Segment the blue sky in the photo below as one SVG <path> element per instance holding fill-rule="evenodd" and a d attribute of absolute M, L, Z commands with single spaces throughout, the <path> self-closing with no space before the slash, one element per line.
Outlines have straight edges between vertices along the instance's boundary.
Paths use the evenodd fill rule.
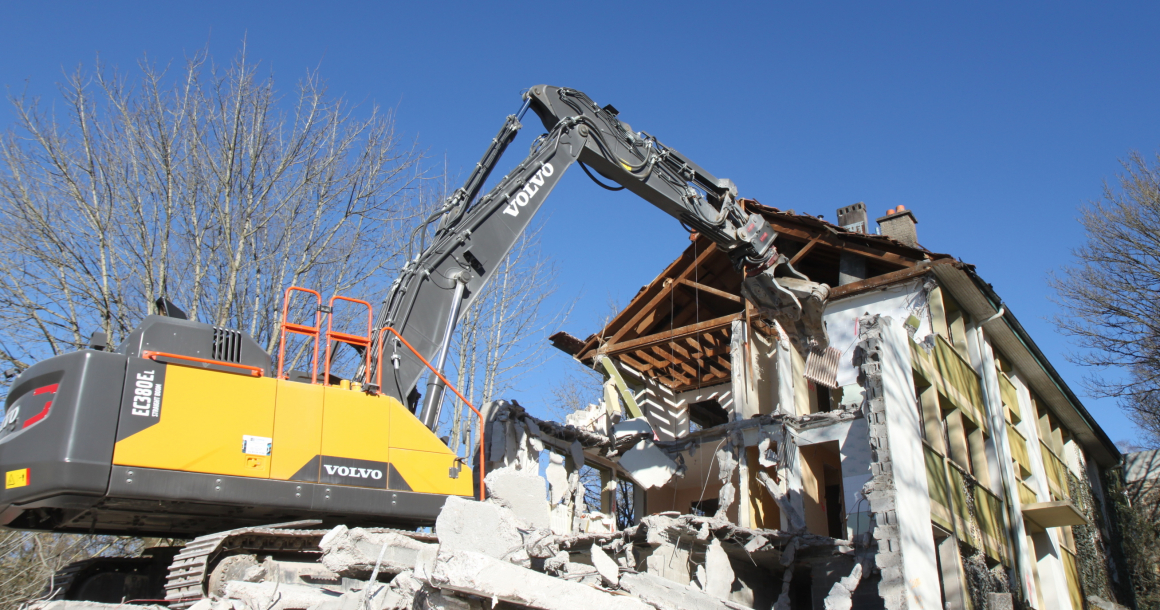
<path fill-rule="evenodd" d="M 319 66 L 332 91 L 358 102 L 398 108 L 398 125 L 456 172 L 470 169 L 506 115 L 518 109 L 520 90 L 542 83 L 579 88 L 601 104 L 613 103 L 634 128 L 647 130 L 765 204 L 834 218 L 836 208 L 864 200 L 874 218 L 899 203 L 916 212 L 921 243 L 977 265 L 1079 394 L 1083 372 L 1062 358 L 1069 346 L 1044 319 L 1055 312 L 1045 274 L 1065 263 L 1084 237 L 1075 219 L 1077 206 L 1096 197 L 1129 151 L 1160 151 L 1160 116 L 1157 111 L 1160 5 L 1139 3 L 968 3 L 717 3 L 397 3 L 205 2 L 5 3 L 0 8 L 0 85 L 49 95 L 64 69 L 91 64 L 98 53 L 109 64 L 129 68 L 145 54 L 159 61 L 177 60 L 207 46 L 218 61 L 231 59 L 243 40 L 286 90 L 309 68 Z M 580 298 L 566 330 L 582 336 L 594 330 L 610 299 L 624 303 L 687 245 L 684 231 L 673 220 L 626 193 L 605 193 L 578 172 L 566 178 L 545 207 L 544 247 L 560 268 L 560 300 Z M 1088 398 L 1084 402 L 1114 440 L 1137 440 L 1138 434 L 1112 403 Z M 557 357 L 514 395 L 530 406 L 569 362 Z M 512 148 L 512 164 L 534 134 L 524 133 Z M 0 106 L 0 126 L 12 123 L 9 108 Z"/>

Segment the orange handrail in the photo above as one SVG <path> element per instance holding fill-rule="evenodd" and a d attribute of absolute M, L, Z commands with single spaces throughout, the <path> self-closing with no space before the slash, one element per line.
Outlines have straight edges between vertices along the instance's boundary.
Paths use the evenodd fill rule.
<path fill-rule="evenodd" d="M 275 378 L 284 379 L 288 378 L 283 374 L 286 333 L 300 334 L 314 337 L 314 349 L 311 364 L 311 383 L 317 383 L 317 367 L 319 335 L 321 331 L 321 295 L 316 291 L 306 288 L 291 286 L 285 291 L 279 344 L 278 366 Z M 314 327 L 288 322 L 288 307 L 292 291 L 297 291 L 311 294 L 316 297 L 315 315 L 315 323 Z"/>
<path fill-rule="evenodd" d="M 376 376 L 376 385 L 382 390 L 382 371 L 383 367 L 382 352 L 384 343 L 383 335 L 388 330 L 401 342 L 433 373 L 449 388 L 454 392 L 456 396 L 476 414 L 479 420 L 479 436 L 480 458 L 477 465 L 479 469 L 480 495 L 481 501 L 485 496 L 485 465 L 487 457 L 485 451 L 485 429 L 483 417 L 480 411 L 476 408 L 437 370 L 395 329 L 391 327 L 383 327 L 380 331 L 378 346 L 376 357 L 378 365 Z"/>
<path fill-rule="evenodd" d="M 184 360 L 201 363 L 244 369 L 249 371 L 250 376 L 259 377 L 263 377 L 263 368 L 241 364 L 177 354 L 147 350 L 142 352 L 141 358 L 152 359 L 160 357 Z"/>
<path fill-rule="evenodd" d="M 329 385 L 332 341 L 342 342 L 354 346 L 364 346 L 365 370 L 370 372 L 370 361 L 372 326 L 372 307 L 367 301 L 337 295 L 333 295 L 328 303 L 331 311 L 328 315 L 326 337 L 327 341 L 325 366 L 324 385 Z M 364 336 L 332 331 L 332 323 L 334 315 L 334 304 L 336 300 L 340 300 L 365 306 L 367 310 L 367 334 Z"/>

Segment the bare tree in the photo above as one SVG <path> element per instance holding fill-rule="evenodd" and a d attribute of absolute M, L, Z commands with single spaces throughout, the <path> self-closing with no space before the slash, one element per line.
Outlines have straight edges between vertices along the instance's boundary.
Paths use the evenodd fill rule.
<path fill-rule="evenodd" d="M 133 76 L 102 66 L 66 75 L 58 98 L 46 104 L 23 95 L 10 98 L 17 122 L 0 139 L 0 304 L 0 360 L 18 372 L 42 358 L 84 347 L 91 331 L 104 331 L 115 345 L 164 297 L 182 305 L 193 319 L 246 331 L 271 353 L 277 344 L 283 292 L 290 285 L 310 286 L 325 295 L 354 291 L 373 303 L 394 274 L 411 221 L 431 207 L 416 187 L 423 177 L 419 149 L 396 133 L 392 114 L 372 107 L 358 114 L 343 99 L 330 96 L 316 72 L 308 72 L 286 99 L 242 50 L 226 67 L 215 66 L 205 54 L 195 55 L 173 72 L 144 61 Z M 134 554 L 147 542 L 138 539 L 11 532 L 0 537 L 0 607 L 10 607 L 42 592 L 53 572 L 71 561 L 95 555 Z"/>
<path fill-rule="evenodd" d="M 38 359 L 84 346 L 92 330 L 104 331 L 112 343 L 120 342 L 161 296 L 182 304 L 193 319 L 244 330 L 271 351 L 275 348 L 284 288 L 304 284 L 328 295 L 356 288 L 370 298 L 393 273 L 404 228 L 421 209 L 414 192 L 422 158 L 414 143 L 398 137 L 391 113 L 372 108 L 360 119 L 342 99 L 330 97 L 317 74 L 309 71 L 284 104 L 270 75 L 262 76 L 243 50 L 226 68 L 219 68 L 199 53 L 173 73 L 143 61 L 135 79 L 100 65 L 92 72 L 77 69 L 59 86 L 63 104 L 44 105 L 23 95 L 10 98 L 18 121 L 0 143 L 0 219 L 7 227 L 0 238 L 0 357 L 19 371 Z"/>
<path fill-rule="evenodd" d="M 1094 368 L 1098 373 L 1088 379 L 1087 388 L 1095 396 L 1119 398 L 1119 404 L 1142 430 L 1150 446 L 1160 446 L 1160 157 L 1152 165 L 1144 156 L 1134 153 L 1123 163 L 1124 171 L 1113 184 L 1105 183 L 1102 198 L 1081 208 L 1080 221 L 1087 233 L 1087 243 L 1074 251 L 1076 263 L 1051 276 L 1050 282 L 1057 292 L 1065 313 L 1053 319 L 1061 332 L 1074 338 L 1084 351 L 1072 357 L 1075 362 Z"/>

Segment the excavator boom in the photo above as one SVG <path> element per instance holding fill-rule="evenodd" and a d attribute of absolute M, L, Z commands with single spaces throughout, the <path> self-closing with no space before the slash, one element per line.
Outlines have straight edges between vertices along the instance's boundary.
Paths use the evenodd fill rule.
<path fill-rule="evenodd" d="M 601 107 L 580 91 L 541 84 L 527 91 L 520 113 L 509 117 L 462 189 L 457 190 L 427 222 L 439 221 L 431 244 L 423 246 L 396 279 L 379 313 L 378 327 L 395 327 L 424 359 L 443 362 L 458 313 L 470 306 L 568 168 L 577 163 L 600 185 L 593 171 L 619 186 L 605 188 L 630 191 L 677 219 L 682 225 L 711 239 L 745 275 L 743 294 L 764 314 L 798 320 L 803 311 L 816 317 L 829 289 L 794 272 L 774 246 L 776 234 L 760 215 L 747 213 L 738 203 L 736 187 L 730 180 L 718 178 L 645 131 L 634 131 L 611 105 Z M 425 365 L 397 340 L 391 340 L 384 352 L 382 391 L 404 402 L 415 394 Z M 528 156 L 481 198 L 474 197 L 521 126 L 523 115 L 530 107 L 548 131 L 535 140 Z M 437 379 L 429 382 L 421 419 L 430 429 L 438 425 L 442 388 Z M 805 327 L 815 329 L 814 342 L 825 348 L 825 335 L 819 322 Z"/>

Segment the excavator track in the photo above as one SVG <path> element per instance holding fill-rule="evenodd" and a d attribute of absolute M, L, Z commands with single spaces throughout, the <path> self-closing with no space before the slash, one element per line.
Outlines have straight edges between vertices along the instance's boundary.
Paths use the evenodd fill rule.
<path fill-rule="evenodd" d="M 191 541 L 174 558 L 169 570 L 165 590 L 168 607 L 174 610 L 188 609 L 207 595 L 207 583 L 218 559 L 229 555 L 243 553 L 259 555 L 264 554 L 294 555 L 315 562 L 322 556 L 318 544 L 330 530 L 307 530 L 287 529 L 276 527 L 248 527 L 201 536 Z M 435 535 L 409 531 L 384 528 L 367 528 L 373 532 L 394 532 L 426 542 L 436 541 Z"/>
<path fill-rule="evenodd" d="M 162 581 L 174 549 L 159 547 L 146 550 L 141 557 L 96 557 L 68 564 L 54 574 L 44 595 L 45 599 L 79 599 L 102 602 L 118 602 L 123 600 L 152 599 L 161 591 Z"/>

